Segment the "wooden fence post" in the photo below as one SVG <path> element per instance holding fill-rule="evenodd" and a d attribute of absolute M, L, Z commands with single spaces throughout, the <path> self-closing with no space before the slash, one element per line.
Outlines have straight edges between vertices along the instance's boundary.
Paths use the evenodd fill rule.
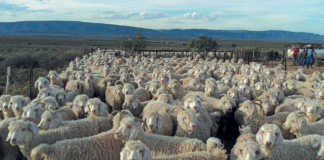
<path fill-rule="evenodd" d="M 11 83 L 10 85 L 11 79 L 11 67 L 9 67 L 11 66 L 7 67 L 7 71 L 6 84 L 5 94 L 9 94 Z"/>

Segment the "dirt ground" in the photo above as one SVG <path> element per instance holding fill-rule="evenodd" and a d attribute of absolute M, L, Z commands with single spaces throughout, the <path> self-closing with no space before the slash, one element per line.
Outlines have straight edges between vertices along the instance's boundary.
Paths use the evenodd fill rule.
<path fill-rule="evenodd" d="M 320 71 L 322 74 L 324 71 L 324 65 L 322 63 L 324 62 L 321 62 L 319 66 L 313 65 L 313 67 L 308 69 L 307 68 L 305 64 L 304 69 L 304 73 L 308 74 L 312 74 L 315 71 Z M 293 65 L 293 62 L 288 60 L 287 63 L 287 70 L 290 71 L 297 71 L 295 70 L 303 68 L 302 66 L 298 65 Z M 273 67 L 277 66 L 278 62 L 269 62 L 269 63 L 265 65 L 269 67 Z"/>

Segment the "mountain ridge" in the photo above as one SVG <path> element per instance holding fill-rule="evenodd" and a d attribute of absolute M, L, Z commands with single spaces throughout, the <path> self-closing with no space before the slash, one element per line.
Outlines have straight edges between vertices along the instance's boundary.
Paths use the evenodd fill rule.
<path fill-rule="evenodd" d="M 252 31 L 250 30 L 224 30 L 202 29 L 152 29 L 137 27 L 118 25 L 114 24 L 92 23 L 76 21 L 20 21 L 18 22 L 0 22 L 0 35 L 39 35 L 62 36 L 91 36 L 114 37 L 123 37 L 133 35 L 140 29 L 144 35 L 150 38 L 165 38 L 169 39 L 186 38 L 194 38 L 203 35 L 207 35 L 215 39 L 238 40 L 254 40 L 277 41 L 304 42 L 324 42 L 324 35 L 314 33 L 302 32 L 298 32 L 279 30 Z"/>

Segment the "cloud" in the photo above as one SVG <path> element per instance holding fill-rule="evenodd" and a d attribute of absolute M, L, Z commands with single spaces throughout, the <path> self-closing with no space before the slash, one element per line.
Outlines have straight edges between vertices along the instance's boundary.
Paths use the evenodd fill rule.
<path fill-rule="evenodd" d="M 321 0 L 311 0 L 307 1 L 301 0 L 281 0 L 263 1 L 261 4 L 259 0 L 231 0 L 221 1 L 217 0 L 213 1 L 207 0 L 165 0 L 161 1 L 143 0 L 120 0 L 116 1 L 110 0 L 0 0 L 0 21 L 42 20 L 64 20 L 85 21 L 101 23 L 108 23 L 151 28 L 195 28 L 218 29 L 239 29 L 258 30 L 281 29 L 286 30 L 314 32 L 324 34 L 324 24 L 322 11 L 324 10 L 324 2 Z"/>

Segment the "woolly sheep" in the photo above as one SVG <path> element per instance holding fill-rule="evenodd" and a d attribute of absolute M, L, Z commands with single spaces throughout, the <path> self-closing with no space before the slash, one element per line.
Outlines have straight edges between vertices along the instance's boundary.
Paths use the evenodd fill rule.
<path fill-rule="evenodd" d="M 90 98 L 92 99 L 88 99 L 87 104 L 86 102 L 85 112 L 88 113 L 89 116 L 95 116 L 108 117 L 109 113 L 109 110 L 107 105 L 98 98 Z"/>
<path fill-rule="evenodd" d="M 42 89 L 43 88 L 47 88 L 50 84 L 50 82 L 47 78 L 43 77 L 40 77 L 35 81 L 34 86 L 38 91 Z"/>
<path fill-rule="evenodd" d="M 122 86 L 118 85 L 116 86 L 107 86 L 105 94 L 106 98 L 105 99 L 108 105 L 112 107 L 112 110 L 121 110 L 122 106 L 123 105 L 125 96 L 124 95 L 122 92 Z"/>
<path fill-rule="evenodd" d="M 277 125 L 273 124 L 264 124 L 259 130 L 256 136 L 257 141 L 260 145 L 263 152 L 268 159 L 273 160 L 281 159 L 294 160 L 314 160 L 317 156 L 317 152 L 319 148 L 319 144 L 323 136 L 315 135 L 310 135 L 291 140 L 285 140 L 282 135 L 280 129 Z"/>
<path fill-rule="evenodd" d="M 16 95 L 18 96 L 14 96 L 10 97 L 9 106 L 10 109 L 11 107 L 16 118 L 17 116 L 18 118 L 22 116 L 23 111 L 23 107 L 24 107 L 29 104 L 30 100 L 30 99 L 31 98 L 20 95 Z"/>
<path fill-rule="evenodd" d="M 182 137 L 174 137 L 159 135 L 155 134 L 145 133 L 141 126 L 141 123 L 137 120 L 133 118 L 129 117 L 127 117 L 123 119 L 122 120 L 119 127 L 116 131 L 115 134 L 115 138 L 125 140 L 140 140 L 151 150 L 153 158 L 154 157 L 175 154 L 193 152 L 198 151 L 202 151 L 206 150 L 206 144 L 205 144 L 201 141 L 197 139 L 193 139 Z"/>
<path fill-rule="evenodd" d="M 133 115 L 138 117 L 139 116 L 141 115 L 144 107 L 139 100 L 136 95 L 125 95 L 125 99 L 123 104 L 122 107 L 123 110 L 129 110 Z"/>
<path fill-rule="evenodd" d="M 261 109 L 256 106 L 253 102 L 249 101 L 245 101 L 238 109 L 235 113 L 235 118 L 238 123 L 242 126 L 243 125 L 248 125 L 250 126 L 253 133 L 256 133 L 263 124 L 268 123 L 274 123 L 281 127 L 283 127 L 282 126 L 286 119 L 289 114 L 289 112 L 281 112 L 271 116 L 263 116 L 262 113 Z M 286 135 L 286 130 L 284 133 L 286 138 L 287 137 L 290 135 Z"/>
<path fill-rule="evenodd" d="M 115 160 L 120 159 L 120 152 L 122 149 L 122 142 L 114 138 L 114 132 L 104 132 L 93 136 L 81 138 L 68 139 L 57 142 L 53 144 L 42 144 L 34 148 L 31 152 L 31 156 L 32 160 L 72 160 L 89 159 L 96 160 L 111 159 Z"/>
<path fill-rule="evenodd" d="M 56 85 L 61 87 L 64 88 L 65 86 L 65 80 L 58 75 L 56 71 L 49 71 L 48 75 L 46 76 L 48 76 L 50 80 L 50 84 L 52 85 Z"/>
<path fill-rule="evenodd" d="M 293 112 L 289 114 L 284 124 L 283 123 L 283 128 L 286 130 L 288 130 L 295 135 L 297 136 L 295 137 L 301 137 L 305 135 L 315 134 L 324 135 L 324 119 L 322 119 L 316 122 L 311 123 L 307 122 L 307 118 L 305 113 L 304 112 L 296 111 L 298 112 Z"/>
<path fill-rule="evenodd" d="M 127 141 L 124 147 L 120 153 L 120 160 L 152 160 L 152 156 L 150 151 L 148 147 L 140 141 Z"/>
<path fill-rule="evenodd" d="M 19 147 L 24 156 L 31 160 L 30 152 L 33 148 L 42 143 L 46 143 L 51 144 L 57 141 L 66 139 L 70 139 L 74 138 L 91 136 L 110 129 L 113 126 L 105 121 L 105 124 L 100 124 L 100 119 L 93 118 L 91 121 L 77 125 L 69 127 L 70 126 L 39 132 L 37 126 L 37 125 L 32 122 L 28 122 L 21 120 L 14 121 L 10 123 L 8 129 L 9 129 L 9 133 L 6 140 L 12 145 L 15 145 Z"/>
<path fill-rule="evenodd" d="M 49 96 L 47 97 L 46 97 L 40 100 L 40 102 L 44 103 L 45 106 L 44 106 L 46 110 L 50 110 L 55 111 L 53 110 L 58 110 L 60 106 L 59 105 L 55 97 Z"/>
<path fill-rule="evenodd" d="M 144 108 L 143 115 L 143 125 L 145 132 L 171 136 L 172 134 L 173 136 L 173 128 L 175 124 L 173 123 L 172 118 L 167 111 L 171 108 L 167 104 L 158 102 L 151 102 Z"/>
<path fill-rule="evenodd" d="M 77 95 L 74 99 L 72 105 L 72 109 L 75 115 L 79 118 L 84 118 L 85 116 L 85 110 L 86 104 L 89 98 L 87 95 L 83 94 L 79 95 Z"/>
<path fill-rule="evenodd" d="M 45 111 L 44 105 L 42 103 L 34 102 L 36 103 L 31 103 L 24 108 L 24 111 L 22 115 L 23 118 L 28 118 L 35 123 L 39 123 L 40 122 L 40 118 L 41 116 Z"/>
<path fill-rule="evenodd" d="M 12 117 L 14 117 L 15 116 L 13 112 L 12 108 L 9 107 L 9 104 L 11 96 L 9 95 L 2 95 L 0 98 L 0 107 L 2 110 L 4 120 L 5 119 Z"/>

